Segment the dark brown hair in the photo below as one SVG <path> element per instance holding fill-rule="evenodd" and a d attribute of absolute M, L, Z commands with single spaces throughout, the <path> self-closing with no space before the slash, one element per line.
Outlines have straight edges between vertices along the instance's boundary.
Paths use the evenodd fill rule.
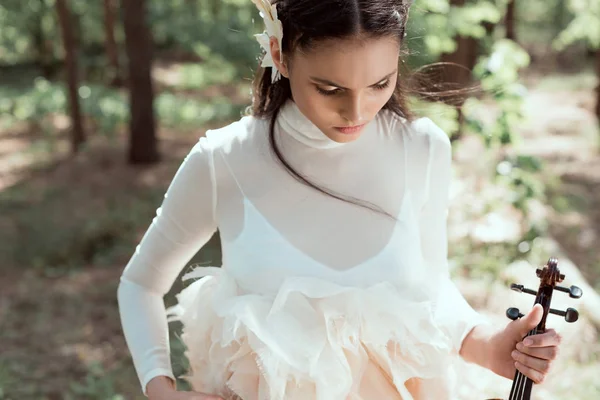
<path fill-rule="evenodd" d="M 271 0 L 276 5 L 279 18 L 283 26 L 283 37 L 282 50 L 285 57 L 297 50 L 311 50 L 324 40 L 352 38 L 358 35 L 369 38 L 396 37 L 402 48 L 411 0 Z M 360 200 L 346 197 L 314 184 L 295 170 L 283 156 L 275 141 L 275 127 L 278 114 L 281 108 L 292 95 L 289 80 L 284 77 L 272 84 L 271 77 L 272 67 L 258 69 L 253 83 L 252 114 L 256 117 L 270 119 L 269 140 L 272 151 L 284 167 L 294 178 L 326 195 L 389 215 L 378 207 Z M 414 118 L 407 106 L 406 94 L 403 79 L 397 79 L 396 87 L 390 99 L 383 107 L 408 120 Z M 399 75 L 403 74 L 402 63 L 399 63 Z"/>

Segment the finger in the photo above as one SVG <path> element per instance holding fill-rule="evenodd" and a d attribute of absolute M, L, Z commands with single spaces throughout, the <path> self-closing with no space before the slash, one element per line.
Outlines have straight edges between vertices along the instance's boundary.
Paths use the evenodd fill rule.
<path fill-rule="evenodd" d="M 551 329 L 544 333 L 533 335 L 528 337 L 523 340 L 523 344 L 527 347 L 544 347 L 557 346 L 561 344 L 562 338 L 555 330 Z"/>
<path fill-rule="evenodd" d="M 543 383 L 545 376 L 539 372 L 532 369 L 524 365 L 519 362 L 515 362 L 515 367 L 522 373 L 533 381 L 534 383 L 539 384 Z"/>
<path fill-rule="evenodd" d="M 531 311 L 522 318 L 515 321 L 515 327 L 518 332 L 522 337 L 526 335 L 533 329 L 537 326 L 543 317 L 544 309 L 540 304 L 535 304 Z"/>
<path fill-rule="evenodd" d="M 514 350 L 511 355 L 514 360 L 524 366 L 534 371 L 543 375 L 547 374 L 549 372 L 551 364 L 549 360 L 545 360 L 530 356 L 526 354 Z"/>
<path fill-rule="evenodd" d="M 558 358 L 559 350 L 559 346 L 539 347 L 529 347 L 525 346 L 521 343 L 517 343 L 516 347 L 519 352 L 541 359 L 548 360 L 554 360 Z"/>

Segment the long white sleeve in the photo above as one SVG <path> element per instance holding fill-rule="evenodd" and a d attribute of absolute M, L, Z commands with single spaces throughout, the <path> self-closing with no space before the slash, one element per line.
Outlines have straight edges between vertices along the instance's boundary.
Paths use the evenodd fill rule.
<path fill-rule="evenodd" d="M 146 385 L 152 378 L 162 375 L 174 378 L 170 361 L 170 352 L 167 321 L 163 297 L 170 289 L 177 276 L 195 254 L 210 238 L 216 230 L 215 210 L 216 206 L 216 196 L 213 155 L 207 139 L 202 138 L 185 158 L 166 193 L 161 207 L 157 210 L 156 215 L 124 270 L 120 280 L 117 294 L 122 325 L 125 336 L 143 392 L 146 394 Z"/>
<path fill-rule="evenodd" d="M 459 351 L 465 336 L 477 325 L 488 321 L 473 309 L 464 298 L 450 278 L 448 263 L 447 217 L 449 202 L 449 188 L 451 180 L 452 160 L 452 151 L 449 137 L 438 127 L 429 121 L 428 128 L 430 141 L 429 145 L 430 149 L 426 180 L 426 201 L 420 216 L 421 245 L 424 259 L 429 269 L 438 272 L 442 283 L 439 287 L 436 317 L 441 324 L 447 329 L 452 338 L 455 351 Z"/>

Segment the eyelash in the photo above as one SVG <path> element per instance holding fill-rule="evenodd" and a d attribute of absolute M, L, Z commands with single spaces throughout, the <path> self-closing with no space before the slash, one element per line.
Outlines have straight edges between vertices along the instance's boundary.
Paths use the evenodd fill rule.
<path fill-rule="evenodd" d="M 330 90 L 331 91 L 324 90 L 317 86 L 317 91 L 321 94 L 327 96 L 332 96 L 337 94 L 342 90 L 338 89 Z M 377 84 L 373 86 L 374 89 L 379 90 L 383 90 L 389 87 L 390 83 L 389 79 L 383 83 Z"/>

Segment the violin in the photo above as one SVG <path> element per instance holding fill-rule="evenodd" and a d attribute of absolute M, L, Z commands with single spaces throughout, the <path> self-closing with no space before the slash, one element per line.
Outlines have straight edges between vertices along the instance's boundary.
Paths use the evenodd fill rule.
<path fill-rule="evenodd" d="M 566 322 L 572 323 L 578 320 L 579 315 L 577 310 L 569 307 L 566 311 L 562 311 L 550 308 L 552 296 L 555 290 L 569 294 L 570 298 L 579 299 L 583 294 L 581 289 L 576 286 L 565 287 L 557 286 L 557 283 L 561 283 L 565 277 L 558 268 L 558 260 L 555 258 L 550 258 L 546 265 L 540 269 L 536 269 L 536 274 L 540 281 L 540 285 L 537 292 L 533 290 L 525 288 L 523 285 L 511 284 L 511 289 L 518 292 L 534 295 L 536 296 L 534 304 L 541 304 L 544 310 L 542 319 L 538 325 L 525 336 L 526 337 L 546 332 L 546 319 L 549 313 L 561 316 L 565 318 Z M 529 378 L 524 375 L 518 370 L 516 371 L 508 400 L 530 400 L 532 389 L 534 382 Z M 512 307 L 507 309 L 506 316 L 513 321 L 524 316 L 517 308 Z M 503 400 L 501 399 L 489 399 L 492 400 Z"/>

